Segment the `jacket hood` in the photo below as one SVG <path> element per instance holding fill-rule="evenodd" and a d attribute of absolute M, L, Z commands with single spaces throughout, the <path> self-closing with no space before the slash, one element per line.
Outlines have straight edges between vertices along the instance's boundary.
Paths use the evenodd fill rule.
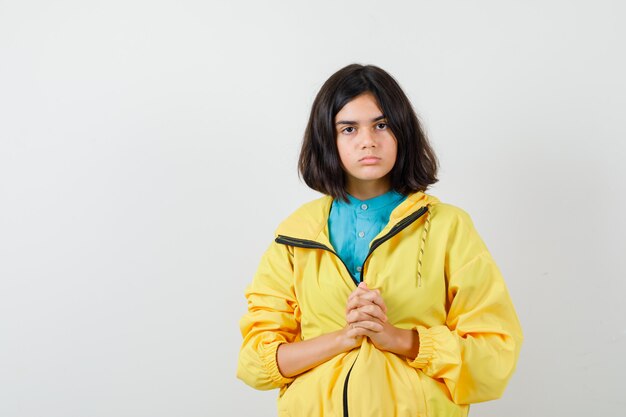
<path fill-rule="evenodd" d="M 307 203 L 301 206 L 279 225 L 275 232 L 276 237 L 280 235 L 316 241 L 327 244 L 328 238 L 325 233 L 333 197 L 326 195 L 325 196 Z M 408 195 L 406 199 L 391 212 L 388 225 L 385 229 L 392 227 L 404 218 L 410 215 L 425 206 L 436 204 L 440 202 L 436 197 L 420 192 L 416 192 Z"/>

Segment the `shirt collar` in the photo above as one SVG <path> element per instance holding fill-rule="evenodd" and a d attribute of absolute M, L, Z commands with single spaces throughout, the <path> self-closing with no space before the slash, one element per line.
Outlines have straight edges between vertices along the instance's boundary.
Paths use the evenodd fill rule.
<path fill-rule="evenodd" d="M 394 190 L 391 190 L 383 194 L 366 200 L 360 200 L 356 198 L 349 194 L 347 194 L 349 202 L 347 203 L 342 200 L 336 200 L 335 204 L 345 205 L 346 206 L 354 209 L 358 209 L 364 204 L 366 204 L 368 208 L 368 211 L 372 211 L 396 204 L 406 197 Z"/>

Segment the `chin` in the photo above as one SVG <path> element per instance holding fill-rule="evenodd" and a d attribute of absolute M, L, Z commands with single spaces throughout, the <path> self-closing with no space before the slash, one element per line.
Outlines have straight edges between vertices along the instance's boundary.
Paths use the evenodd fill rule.
<path fill-rule="evenodd" d="M 365 181 L 366 180 L 370 181 L 383 179 L 388 176 L 388 172 L 382 172 L 378 173 L 367 173 L 360 176 L 358 178 Z"/>

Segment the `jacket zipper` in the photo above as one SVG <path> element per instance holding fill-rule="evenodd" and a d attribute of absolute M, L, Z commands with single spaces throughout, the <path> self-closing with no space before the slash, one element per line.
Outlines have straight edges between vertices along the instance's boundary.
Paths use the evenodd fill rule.
<path fill-rule="evenodd" d="M 345 263 L 337 253 L 327 246 L 315 241 L 304 239 L 295 238 L 281 235 L 277 235 L 279 236 L 275 240 L 275 242 L 282 244 L 304 248 L 319 249 L 325 250 L 330 252 L 334 254 L 342 263 L 345 267 L 353 281 L 356 282 L 349 269 Z"/>
<path fill-rule="evenodd" d="M 388 233 L 372 242 L 370 249 L 361 267 L 360 276 L 360 281 L 363 282 L 364 265 L 372 253 L 375 249 L 407 227 L 422 216 L 428 211 L 428 206 L 424 206 L 417 211 L 408 216 L 393 226 Z M 348 267 L 337 253 L 327 246 L 315 241 L 290 237 L 279 234 L 275 240 L 277 243 L 300 247 L 303 248 L 322 249 L 330 252 L 337 256 L 345 267 L 353 281 L 357 286 L 359 285 L 350 272 Z M 358 354 L 348 372 L 344 381 L 343 394 L 343 413 L 344 417 L 349 417 L 348 408 L 348 383 L 351 372 L 358 358 Z"/>
<path fill-rule="evenodd" d="M 425 206 L 405 218 L 392 227 L 392 229 L 385 235 L 373 241 L 361 267 L 360 276 L 360 281 L 363 282 L 364 265 L 374 250 L 386 241 L 397 234 L 419 218 L 428 211 L 428 207 Z M 360 283 L 356 280 L 355 280 L 346 264 L 337 253 L 327 246 L 312 240 L 296 238 L 282 235 L 278 235 L 275 241 L 277 243 L 304 248 L 325 250 L 335 255 L 343 264 L 356 286 Z"/>
<path fill-rule="evenodd" d="M 425 206 L 403 219 L 395 225 L 392 228 L 387 234 L 372 242 L 370 249 L 366 257 L 363 262 L 360 273 L 360 281 L 363 281 L 364 266 L 373 251 L 383 243 L 391 238 L 407 227 L 411 224 L 418 219 L 428 211 L 428 206 Z"/>
<path fill-rule="evenodd" d="M 347 374 L 344 382 L 343 393 L 343 413 L 344 417 L 349 417 L 348 406 L 348 383 L 350 376 L 350 375 L 358 357 L 358 352 L 356 357 Z"/>

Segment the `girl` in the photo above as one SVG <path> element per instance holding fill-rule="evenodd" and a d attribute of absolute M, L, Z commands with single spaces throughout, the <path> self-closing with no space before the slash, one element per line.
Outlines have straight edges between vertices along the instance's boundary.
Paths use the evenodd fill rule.
<path fill-rule="evenodd" d="M 280 416 L 467 416 L 470 404 L 500 397 L 515 367 L 522 339 L 521 329 L 502 276 L 467 213 L 424 192 L 436 181 L 437 161 L 406 95 L 391 76 L 378 67 L 352 64 L 337 72 L 323 85 L 314 102 L 300 154 L 299 171 L 308 186 L 326 195 L 301 207 L 279 225 L 274 239 L 262 259 L 252 283 L 246 290 L 248 313 L 239 321 L 243 340 L 239 358 L 237 377 L 256 389 L 280 388 L 278 407 Z"/>

